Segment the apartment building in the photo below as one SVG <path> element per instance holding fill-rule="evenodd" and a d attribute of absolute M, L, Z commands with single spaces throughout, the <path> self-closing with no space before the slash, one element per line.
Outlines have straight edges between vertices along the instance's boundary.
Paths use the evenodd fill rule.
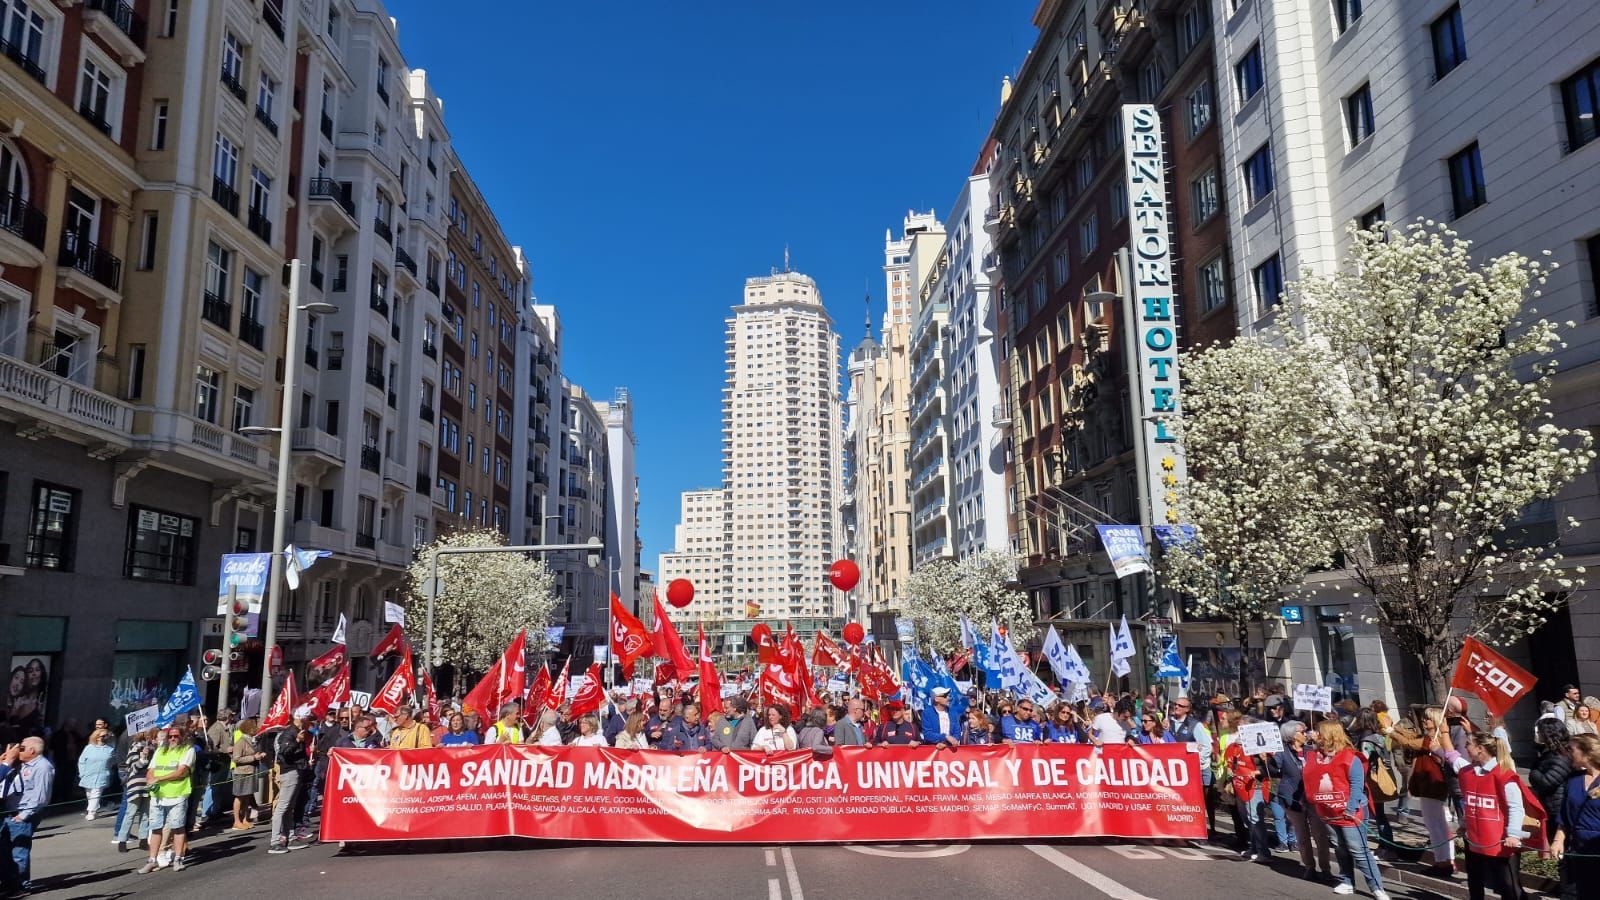
<path fill-rule="evenodd" d="M 559 414 L 556 511 L 558 518 L 558 543 L 585 543 L 607 539 L 611 464 L 609 458 L 607 421 L 590 395 L 581 387 L 563 378 Z M 609 598 L 615 578 L 612 568 L 617 547 L 610 544 L 600 566 L 590 567 L 582 551 L 562 551 L 545 558 L 555 574 L 561 603 L 553 624 L 565 625 L 562 653 L 576 655 L 585 666 L 593 647 L 609 640 Z"/>
<path fill-rule="evenodd" d="M 1429 219 L 1445 222 L 1473 244 L 1478 260 L 1514 251 L 1535 257 L 1547 249 L 1556 264 L 1536 306 L 1539 316 L 1574 323 L 1559 354 L 1551 405 L 1559 425 L 1596 430 L 1600 423 L 1600 248 L 1597 109 L 1600 99 L 1600 9 L 1595 4 L 1434 0 L 1391 5 L 1340 0 L 1323 4 L 1241 0 L 1226 3 L 1213 24 L 1219 67 L 1216 95 L 1227 225 L 1237 257 L 1230 281 L 1238 330 L 1256 332 L 1276 320 L 1283 284 L 1303 271 L 1330 273 L 1349 249 L 1347 226 Z M 1422 697 L 1415 666 L 1388 648 L 1352 605 L 1341 574 L 1315 576 L 1328 590 L 1300 624 L 1271 623 L 1265 665 L 1271 677 L 1332 684 L 1360 697 Z M 1593 585 L 1578 589 L 1545 627 L 1509 652 L 1546 684 L 1589 683 L 1600 677 L 1600 610 Z M 1544 542 L 1559 535 L 1564 567 L 1592 566 L 1600 557 L 1599 498 L 1593 476 L 1576 480 L 1552 502 L 1535 504 L 1513 526 Z M 1562 526 L 1571 516 L 1582 524 L 1573 531 Z"/>
<path fill-rule="evenodd" d="M 912 513 L 911 526 L 912 569 L 952 555 L 950 519 L 947 515 L 951 476 L 949 461 L 948 396 L 945 383 L 949 359 L 945 331 L 949 316 L 949 297 L 944 289 L 960 275 L 951 271 L 950 245 L 957 237 L 942 230 L 927 232 L 929 239 L 912 241 L 908 270 L 926 273 L 912 285 L 912 325 L 909 342 L 910 452 L 909 481 L 906 488 Z"/>
<path fill-rule="evenodd" d="M 558 403 L 553 404 L 553 386 L 560 370 L 560 318 L 554 307 L 538 305 L 530 290 L 531 272 L 527 261 L 519 251 L 517 264 L 525 294 L 518 306 L 518 331 L 516 348 L 512 467 L 514 478 L 511 513 L 513 543 L 532 544 L 554 542 L 562 518 L 554 513 L 550 486 L 555 457 L 552 451 L 552 434 L 559 432 Z"/>
<path fill-rule="evenodd" d="M 1024 559 L 1019 576 L 1041 616 L 1057 622 L 1097 674 L 1104 672 L 1104 620 L 1168 614 L 1142 575 L 1116 579 L 1092 529 L 1097 523 L 1142 521 L 1133 446 L 1138 418 L 1122 348 L 1121 311 L 1104 296 L 1126 288 L 1117 268 L 1115 250 L 1128 244 L 1128 188 L 1123 160 L 1122 104 L 1153 103 L 1163 120 L 1169 186 L 1189 185 L 1217 167 L 1215 111 L 1201 102 L 1212 77 L 1208 2 L 1044 0 L 1034 12 L 1040 39 L 1003 93 L 1003 106 L 991 135 L 1000 148 L 990 174 L 991 208 L 986 218 L 997 252 L 994 276 L 1003 286 L 1009 408 L 993 418 L 1010 424 L 1013 459 L 1010 481 L 1019 550 Z M 1216 263 L 1228 272 L 1226 246 L 1215 223 L 1221 201 L 1204 197 L 1208 215 L 1187 211 L 1181 190 L 1168 189 L 1180 211 L 1168 231 L 1181 273 L 1175 282 L 1182 345 L 1228 335 L 1225 295 L 1201 298 L 1202 265 Z"/>
<path fill-rule="evenodd" d="M 883 349 L 872 336 L 871 297 L 866 295 L 867 314 L 863 339 L 851 352 L 846 364 L 846 389 L 843 405 L 843 432 L 841 446 L 842 492 L 839 511 L 844 557 L 859 562 L 863 575 L 857 586 L 846 595 L 845 620 L 867 624 L 871 562 L 881 540 L 872 530 L 876 522 L 876 510 L 870 505 L 883 494 L 875 488 L 882 478 L 878 447 L 881 443 L 876 412 Z"/>
<path fill-rule="evenodd" d="M 725 597 L 723 586 L 723 565 L 726 548 L 723 514 L 725 497 L 722 487 L 683 491 L 681 495 L 680 517 L 674 531 L 673 550 L 660 554 L 659 563 L 662 585 L 678 579 L 688 579 L 695 587 L 694 601 L 697 611 L 704 610 L 713 618 L 744 617 L 744 610 L 735 610 L 733 600 Z"/>
<path fill-rule="evenodd" d="M 605 544 L 607 565 L 610 571 L 609 588 L 630 610 L 637 594 L 642 545 L 638 535 L 639 494 L 636 453 L 636 439 L 633 429 L 633 403 L 628 388 L 617 388 L 610 401 L 596 401 L 595 406 L 606 425 L 607 499 Z"/>

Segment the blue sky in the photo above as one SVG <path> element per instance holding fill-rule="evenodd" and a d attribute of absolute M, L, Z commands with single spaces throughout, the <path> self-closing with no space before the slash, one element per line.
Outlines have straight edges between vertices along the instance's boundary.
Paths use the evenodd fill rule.
<path fill-rule="evenodd" d="M 632 391 L 638 442 L 644 568 L 671 546 L 681 490 L 719 484 L 723 322 L 748 276 L 768 274 L 789 247 L 793 267 L 816 278 L 841 336 L 842 356 L 863 337 L 863 292 L 871 286 L 875 320 L 882 314 L 882 239 L 911 208 L 947 211 L 994 121 L 1002 76 L 1016 71 L 1034 40 L 1033 0 L 926 0 L 920 3 L 748 0 L 448 3 L 388 0 L 409 66 L 425 69 L 442 100 L 451 137 L 510 239 L 532 259 L 535 293 L 563 316 L 565 374 L 601 399 L 621 385 Z"/>

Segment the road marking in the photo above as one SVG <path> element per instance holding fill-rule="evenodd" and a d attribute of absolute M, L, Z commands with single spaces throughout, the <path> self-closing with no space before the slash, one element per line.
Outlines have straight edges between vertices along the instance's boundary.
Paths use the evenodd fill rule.
<path fill-rule="evenodd" d="M 768 879 L 769 895 L 769 900 L 782 900 L 782 894 L 779 880 L 775 878 Z"/>
<path fill-rule="evenodd" d="M 846 849 L 859 854 L 891 858 L 914 859 L 943 858 L 958 855 L 970 849 L 972 845 L 962 844 L 932 845 L 930 849 L 919 849 L 905 850 L 895 849 L 905 845 L 844 845 Z"/>
<path fill-rule="evenodd" d="M 781 853 L 786 871 L 791 900 L 805 900 L 799 881 L 792 853 L 788 846 L 782 848 Z"/>
<path fill-rule="evenodd" d="M 1190 861 L 1210 861 L 1214 858 L 1192 847 L 1169 847 L 1165 846 L 1145 847 L 1130 845 L 1106 845 L 1108 849 L 1129 860 L 1159 860 L 1163 854 L 1179 860 Z"/>
<path fill-rule="evenodd" d="M 1121 884 L 1052 847 L 1041 845 L 1024 845 L 1028 850 L 1065 872 L 1116 900 L 1153 900 Z"/>
<path fill-rule="evenodd" d="M 764 850 L 765 862 L 766 866 L 771 867 L 776 866 L 776 860 L 775 851 L 771 848 L 767 848 Z"/>

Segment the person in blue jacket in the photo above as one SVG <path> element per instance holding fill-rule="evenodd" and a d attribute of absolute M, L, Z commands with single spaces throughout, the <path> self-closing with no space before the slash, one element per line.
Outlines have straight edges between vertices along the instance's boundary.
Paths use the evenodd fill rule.
<path fill-rule="evenodd" d="M 949 687 L 934 687 L 932 691 L 933 706 L 922 713 L 922 743 L 929 744 L 955 746 L 961 744 L 963 725 L 958 714 L 951 709 L 950 694 Z"/>

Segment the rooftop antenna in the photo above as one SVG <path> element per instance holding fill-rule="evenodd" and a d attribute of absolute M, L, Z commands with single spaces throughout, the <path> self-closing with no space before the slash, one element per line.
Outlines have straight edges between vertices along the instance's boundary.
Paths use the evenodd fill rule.
<path fill-rule="evenodd" d="M 865 335 L 867 339 L 870 339 L 872 328 L 872 320 L 870 307 L 871 303 L 870 284 L 864 277 L 864 296 L 865 318 Z"/>
<path fill-rule="evenodd" d="M 789 247 L 786 242 L 784 253 L 784 273 L 790 273 L 793 271 L 790 264 L 790 256 Z"/>

